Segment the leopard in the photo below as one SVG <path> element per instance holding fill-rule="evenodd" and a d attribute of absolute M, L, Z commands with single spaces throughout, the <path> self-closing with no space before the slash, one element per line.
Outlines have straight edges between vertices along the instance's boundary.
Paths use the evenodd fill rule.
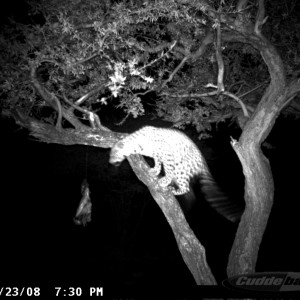
<path fill-rule="evenodd" d="M 225 194 L 219 188 L 212 176 L 205 159 L 201 152 L 194 142 L 185 134 L 177 129 L 169 128 L 163 128 L 151 126 L 145 126 L 130 134 L 116 142 L 111 149 L 109 161 L 112 165 L 119 166 L 125 159 L 131 155 L 140 155 L 154 159 L 154 167 L 149 169 L 149 174 L 157 179 L 160 187 L 170 189 L 174 196 L 186 195 L 190 194 L 188 198 L 195 198 L 194 194 L 191 190 L 191 182 L 197 179 L 200 181 L 201 190 L 205 196 L 207 202 L 218 212 L 224 216 L 230 221 L 235 222 L 241 215 L 240 209 L 230 202 Z"/>

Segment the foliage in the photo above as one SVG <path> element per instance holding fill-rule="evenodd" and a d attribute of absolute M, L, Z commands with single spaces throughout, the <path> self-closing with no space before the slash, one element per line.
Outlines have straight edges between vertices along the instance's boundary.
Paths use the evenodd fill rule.
<path fill-rule="evenodd" d="M 206 137 L 205 131 L 211 130 L 211 124 L 223 121 L 228 118 L 235 119 L 241 115 L 241 108 L 234 99 L 216 93 L 208 96 L 203 94 L 214 91 L 206 84 L 216 84 L 218 71 L 214 42 L 216 22 L 205 9 L 206 1 L 176 1 L 172 0 L 142 1 L 50 0 L 28 1 L 28 16 L 21 19 L 16 17 L 3 26 L 0 38 L 2 109 L 17 108 L 25 114 L 45 121 L 50 116 L 41 114 L 41 107 L 48 105 L 32 86 L 31 69 L 36 67 L 39 81 L 62 102 L 65 108 L 69 105 L 63 101 L 64 94 L 72 104 L 88 94 L 82 106 L 90 110 L 101 109 L 102 104 L 123 109 L 126 114 L 135 118 L 146 113 L 151 113 L 180 127 L 191 124 Z M 258 52 L 248 44 L 223 42 L 223 57 L 225 69 L 224 83 L 227 91 L 240 96 L 257 87 L 255 97 L 251 94 L 242 98 L 245 104 L 254 109 L 262 94 L 269 77 L 266 67 Z M 293 75 L 299 63 L 294 36 L 299 40 L 299 26 L 291 9 L 297 3 L 293 0 L 291 6 L 282 9 L 281 17 L 274 5 L 269 7 L 271 15 L 277 16 L 270 22 L 275 29 L 283 24 L 287 29 L 291 21 L 295 25 L 292 32 L 266 29 L 274 41 L 281 41 L 282 49 L 289 46 L 288 51 L 282 51 L 286 60 L 288 73 Z M 154 92 L 157 97 L 156 110 L 146 111 L 145 104 L 149 101 L 148 92 Z M 227 14 L 238 14 L 233 5 L 235 1 L 223 2 L 222 10 Z M 255 7 L 249 5 L 249 18 L 255 18 Z M 220 8 L 218 1 L 209 1 L 211 7 Z M 202 44 L 209 33 L 213 39 L 206 44 Z"/>

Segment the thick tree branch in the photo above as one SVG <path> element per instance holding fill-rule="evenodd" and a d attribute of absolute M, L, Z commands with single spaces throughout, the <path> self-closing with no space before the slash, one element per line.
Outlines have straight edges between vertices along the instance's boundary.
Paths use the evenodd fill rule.
<path fill-rule="evenodd" d="M 46 88 L 41 85 L 36 76 L 36 68 L 38 67 L 33 65 L 31 68 L 31 79 L 34 86 L 37 90 L 45 102 L 58 112 L 58 117 L 56 127 L 59 129 L 63 128 L 62 127 L 62 117 L 63 117 L 67 120 L 76 128 L 80 127 L 82 124 L 74 115 L 69 113 L 62 107 L 60 102 L 56 96 L 52 93 L 49 92 Z"/>
<path fill-rule="evenodd" d="M 175 197 L 169 190 L 162 190 L 157 181 L 148 173 L 149 167 L 142 158 L 141 160 L 138 156 L 130 156 L 128 160 L 133 170 L 139 179 L 149 188 L 150 192 L 157 203 L 160 207 L 173 231 L 178 247 L 185 262 L 192 274 L 198 286 L 199 285 L 215 285 L 216 281 L 207 263 L 206 258 L 205 250 L 189 226 Z"/>
<path fill-rule="evenodd" d="M 16 110 L 11 110 L 10 113 L 15 119 L 17 124 L 29 130 L 31 136 L 35 138 L 39 141 L 47 143 L 54 143 L 64 145 L 86 145 L 104 148 L 110 148 L 120 139 L 126 136 L 128 134 L 120 133 L 115 133 L 111 131 L 106 130 L 92 129 L 88 126 L 82 125 L 79 130 L 77 129 L 71 129 L 57 130 L 57 128 L 52 125 L 41 122 L 24 115 Z"/>

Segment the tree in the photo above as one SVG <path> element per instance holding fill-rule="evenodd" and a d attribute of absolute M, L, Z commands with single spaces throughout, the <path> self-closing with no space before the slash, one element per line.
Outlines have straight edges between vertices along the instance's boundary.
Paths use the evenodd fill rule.
<path fill-rule="evenodd" d="M 80 144 L 109 148 L 126 134 L 113 132 L 101 123 L 101 111 L 105 105 L 122 109 L 126 114 L 120 123 L 124 123 L 129 116 L 136 118 L 148 112 L 154 100 L 155 108 L 149 111 L 160 118 L 172 122 L 174 127 L 183 128 L 188 125 L 195 126 L 200 138 L 208 137 L 213 124 L 232 119 L 241 127 L 242 133 L 238 141 L 232 140 L 232 146 L 241 161 L 245 178 L 245 196 L 246 208 L 241 220 L 229 259 L 227 274 L 231 276 L 254 271 L 259 248 L 271 209 L 274 195 L 274 186 L 269 162 L 261 150 L 261 145 L 269 134 L 280 112 L 299 116 L 299 105 L 296 100 L 300 89 L 298 77 L 299 62 L 296 46 L 290 43 L 288 52 L 283 48 L 290 39 L 299 39 L 299 24 L 295 22 L 297 14 L 293 10 L 297 4 L 293 1 L 280 13 L 262 0 L 251 2 L 246 0 L 232 1 L 194 1 L 180 0 L 158 1 L 69 1 L 27 1 L 29 14 L 27 18 L 10 20 L 9 24 L 4 24 L 1 39 L 1 60 L 2 114 L 14 118 L 18 124 L 29 129 L 31 135 L 43 142 L 65 144 Z M 143 158 L 134 156 L 128 159 L 133 170 L 141 181 L 146 184 L 171 226 L 180 251 L 197 284 L 216 284 L 206 260 L 204 248 L 194 235 L 173 195 L 168 191 L 162 190 L 148 172 L 148 166 Z M 294 28 L 287 36 L 272 29 L 291 25 L 294 21 Z M 274 17 L 271 21 L 266 15 L 266 7 Z M 279 42 L 279 53 L 272 43 Z M 289 16 L 289 23 L 280 22 Z"/>

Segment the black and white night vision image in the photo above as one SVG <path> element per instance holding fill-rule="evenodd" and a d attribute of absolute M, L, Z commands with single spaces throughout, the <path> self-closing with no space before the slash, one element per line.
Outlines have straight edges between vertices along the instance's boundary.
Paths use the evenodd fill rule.
<path fill-rule="evenodd" d="M 296 0 L 287 1 L 245 0 L 117 0 L 14 0 L 1 3 L 0 35 L 1 177 L 1 247 L 0 288 L 25 287 L 28 295 L 40 286 L 40 292 L 55 294 L 55 286 L 65 296 L 84 295 L 93 289 L 116 298 L 163 294 L 186 298 L 193 296 L 229 297 L 266 292 L 280 295 L 300 292 L 300 273 L 298 233 L 300 148 L 298 141 L 300 126 L 300 3 Z"/>

